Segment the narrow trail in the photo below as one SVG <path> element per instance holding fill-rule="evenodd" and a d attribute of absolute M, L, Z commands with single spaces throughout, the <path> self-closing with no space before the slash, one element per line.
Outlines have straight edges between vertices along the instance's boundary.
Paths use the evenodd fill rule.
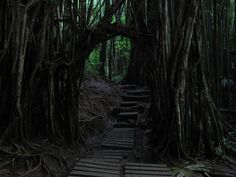
<path fill-rule="evenodd" d="M 79 159 L 68 177 L 138 177 L 168 177 L 172 176 L 171 173 L 166 164 L 150 164 L 144 159 L 147 147 L 145 147 L 145 134 L 143 128 L 145 125 L 145 116 L 140 116 L 145 114 L 142 105 L 150 102 L 150 92 L 147 88 L 133 85 L 121 85 L 121 96 L 123 101 L 121 102 L 119 107 L 114 107 L 113 112 L 116 116 L 117 120 L 112 129 L 103 136 L 100 144 L 92 149 L 85 158 Z"/>

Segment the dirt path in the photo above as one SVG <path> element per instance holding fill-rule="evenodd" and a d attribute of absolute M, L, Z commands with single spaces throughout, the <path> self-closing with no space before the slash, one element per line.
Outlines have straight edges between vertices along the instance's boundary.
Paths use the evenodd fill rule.
<path fill-rule="evenodd" d="M 70 172 L 68 177 L 113 177 L 144 177 L 148 176 L 151 177 L 172 176 L 169 168 L 164 164 L 150 164 L 146 158 L 146 152 L 144 131 L 145 125 L 145 114 L 150 101 L 150 92 L 147 88 L 129 85 L 120 86 L 122 91 L 120 95 L 123 101 L 120 102 L 120 106 L 113 108 L 113 114 L 116 118 L 116 121 L 112 127 L 102 136 L 91 141 L 91 150 L 86 156 L 78 160 L 72 171 Z"/>

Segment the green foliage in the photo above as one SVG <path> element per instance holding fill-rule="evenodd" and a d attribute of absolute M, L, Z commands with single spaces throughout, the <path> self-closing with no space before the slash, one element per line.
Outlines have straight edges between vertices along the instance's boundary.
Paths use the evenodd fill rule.
<path fill-rule="evenodd" d="M 114 83 L 120 83 L 118 82 L 122 81 L 125 76 L 125 74 L 121 74 L 117 75 L 117 74 L 112 77 L 112 81 L 116 82 Z"/>
<path fill-rule="evenodd" d="M 88 74 L 94 75 L 98 75 L 99 74 L 98 72 L 99 62 L 100 56 L 99 49 L 97 48 L 95 48 L 90 55 L 87 61 L 86 60 L 85 71 Z"/>
<path fill-rule="evenodd" d="M 130 54 L 131 46 L 130 41 L 129 39 L 120 37 L 121 38 L 119 38 L 115 41 L 116 49 L 120 56 L 118 56 L 124 60 L 128 60 L 129 62 Z"/>
<path fill-rule="evenodd" d="M 116 57 L 113 62 L 112 71 L 112 79 L 114 82 L 118 82 L 122 80 L 126 74 L 126 73 L 128 69 L 128 65 L 130 57 L 130 53 L 131 47 L 130 40 L 126 38 L 122 37 L 116 37 L 115 41 Z M 87 61 L 86 60 L 85 72 L 90 75 L 99 75 L 100 54 L 100 47 L 98 47 L 94 49 L 90 55 Z M 117 68 L 116 70 L 118 60 L 122 60 L 125 63 L 123 67 L 124 68 L 124 72 L 121 74 L 117 73 Z M 107 47 L 107 60 L 109 57 L 110 45 L 108 40 Z M 107 71 L 106 72 L 106 76 L 108 76 L 108 71 Z M 105 66 L 106 70 L 109 68 Z M 106 66 L 108 63 L 109 62 L 106 62 Z"/>
<path fill-rule="evenodd" d="M 129 60 L 130 60 L 130 56 L 131 44 L 129 39 L 122 37 L 117 37 L 115 41 L 116 50 L 117 54 L 119 54 L 117 59 L 120 60 L 124 60 L 122 61 L 126 63 L 127 64 L 123 66 L 124 70 L 124 73 L 120 74 L 119 74 L 115 72 L 114 72 L 112 76 L 112 80 L 115 82 L 119 82 L 119 81 L 123 80 L 123 79 L 125 76 L 127 72 L 128 68 Z"/>
<path fill-rule="evenodd" d="M 174 174 L 174 176 L 179 177 L 202 177 L 204 176 L 199 173 L 193 171 L 193 170 L 186 168 L 180 168 L 176 167 L 172 169 L 172 171 Z"/>
<path fill-rule="evenodd" d="M 115 46 L 116 44 L 116 50 L 117 48 L 118 52 L 121 52 L 122 56 L 122 57 L 129 58 L 130 51 L 131 47 L 130 40 L 129 40 L 126 38 L 120 37 L 120 39 L 119 37 L 117 41 L 116 39 Z"/>
<path fill-rule="evenodd" d="M 120 18 L 120 21 L 119 22 L 123 24 L 127 23 L 126 22 L 126 15 L 124 14 L 122 14 Z M 112 17 L 112 23 L 116 23 L 118 20 L 114 14 Z"/>

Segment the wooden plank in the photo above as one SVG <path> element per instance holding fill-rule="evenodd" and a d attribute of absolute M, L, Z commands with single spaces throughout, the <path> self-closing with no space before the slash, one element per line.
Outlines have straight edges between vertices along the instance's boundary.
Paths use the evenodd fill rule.
<path fill-rule="evenodd" d="M 102 151 L 98 150 L 100 151 L 95 151 L 94 154 L 102 154 L 106 155 L 104 154 L 111 155 L 120 155 L 121 156 L 126 155 L 133 152 L 134 151 L 130 151 L 124 152 L 126 151 L 121 152 L 117 151 Z"/>
<path fill-rule="evenodd" d="M 127 138 L 122 137 L 118 138 L 106 138 L 103 140 L 108 141 L 122 142 L 134 142 L 134 137 L 132 138 Z"/>
<path fill-rule="evenodd" d="M 95 155 L 104 156 L 102 155 L 107 156 L 114 156 L 112 157 L 117 156 L 122 156 L 123 157 L 128 155 L 129 153 L 128 154 L 122 153 L 99 153 L 95 152 L 94 155 L 97 156 Z"/>
<path fill-rule="evenodd" d="M 131 136 L 135 134 L 134 132 L 112 132 L 106 135 L 108 136 L 105 137 L 113 136 L 111 135 L 116 136 L 125 136 L 123 137 L 127 136 Z"/>
<path fill-rule="evenodd" d="M 103 139 L 118 139 L 121 140 L 119 139 L 126 140 L 133 140 L 134 138 L 134 133 L 130 134 L 115 134 L 115 136 L 108 136 Z"/>
<path fill-rule="evenodd" d="M 150 95 L 151 91 L 150 93 L 150 90 L 145 89 L 142 89 L 138 90 L 132 90 L 126 91 L 127 94 L 134 95 Z"/>
<path fill-rule="evenodd" d="M 167 165 L 165 164 L 154 164 L 140 163 L 134 163 L 128 162 L 127 161 L 126 166 L 137 166 L 150 167 L 167 167 Z"/>
<path fill-rule="evenodd" d="M 126 132 L 128 133 L 124 133 L 120 132 L 122 133 L 111 133 L 107 134 L 106 138 L 107 137 L 130 137 L 130 138 L 134 136 L 135 133 L 133 132 L 130 133 Z"/>
<path fill-rule="evenodd" d="M 114 112 L 119 113 L 125 111 L 125 112 L 130 111 L 138 111 L 139 106 L 135 105 L 137 106 L 120 107 L 114 107 L 113 110 Z"/>
<path fill-rule="evenodd" d="M 166 171 L 170 172 L 170 169 L 169 169 L 165 167 L 149 167 L 135 166 L 125 166 L 125 169 L 130 170 L 142 170 L 146 171 L 144 170 L 151 171 L 156 171 L 154 170 L 159 171 Z"/>
<path fill-rule="evenodd" d="M 107 162 L 111 163 L 109 162 L 114 163 L 120 163 L 121 159 L 120 160 L 118 159 L 105 159 L 101 157 L 95 158 L 97 157 L 92 157 L 88 158 L 88 159 L 96 161 Z"/>
<path fill-rule="evenodd" d="M 123 131 L 121 132 L 128 131 L 134 131 L 134 128 L 115 128 L 111 130 L 114 131 Z"/>
<path fill-rule="evenodd" d="M 117 145 L 115 145 L 105 144 L 101 146 L 109 148 L 124 149 L 133 149 L 133 146 Z"/>
<path fill-rule="evenodd" d="M 102 173 L 92 172 L 78 171 L 73 171 L 69 174 L 72 176 L 85 177 L 118 177 L 121 175 L 113 174 L 108 174 Z"/>
<path fill-rule="evenodd" d="M 117 166 L 112 166 L 102 165 L 96 164 L 84 163 L 78 162 L 75 167 L 77 166 L 88 167 L 102 169 L 118 170 L 121 168 Z"/>
<path fill-rule="evenodd" d="M 131 136 L 127 135 L 124 135 L 120 136 L 122 135 L 118 135 L 116 136 L 110 136 L 106 138 L 103 139 L 106 140 L 118 140 L 129 141 L 133 141 L 135 137 L 133 136 L 135 135 L 129 135 Z"/>
<path fill-rule="evenodd" d="M 128 147 L 133 148 L 134 146 L 134 144 L 132 143 L 113 143 L 105 142 L 101 145 L 104 146 L 116 147 L 120 147 L 118 146 L 123 147 Z"/>
<path fill-rule="evenodd" d="M 135 90 L 137 86 L 135 85 L 121 85 L 120 88 L 122 90 Z"/>
<path fill-rule="evenodd" d="M 126 131 L 122 132 L 112 132 L 108 133 L 106 137 L 113 135 L 118 135 L 123 136 L 121 135 L 125 136 L 129 136 L 134 134 L 134 131 L 130 132 L 124 132 Z"/>
<path fill-rule="evenodd" d="M 130 101 L 137 101 L 132 99 L 135 99 L 149 99 L 150 97 L 150 95 L 134 95 L 124 94 L 119 95 L 123 98 L 131 99 Z"/>
<path fill-rule="evenodd" d="M 105 155 L 109 155 L 120 156 L 126 155 L 130 153 L 132 153 L 132 151 L 130 152 L 117 152 L 109 151 L 111 152 L 107 151 L 109 152 L 103 151 L 94 151 L 93 154 Z"/>
<path fill-rule="evenodd" d="M 108 143 L 121 144 L 134 144 L 134 141 L 121 141 L 123 140 L 120 141 L 116 140 L 118 141 L 114 140 L 106 140 L 102 142 L 104 143 Z"/>
<path fill-rule="evenodd" d="M 108 152 L 110 151 L 95 151 L 94 154 L 104 155 L 102 154 L 106 155 L 121 156 L 128 156 L 129 154 L 133 154 L 133 151 L 126 151 L 128 152 L 123 151 L 125 152 L 113 151 Z"/>
<path fill-rule="evenodd" d="M 78 163 L 86 163 L 93 164 L 104 165 L 116 167 L 119 165 L 117 163 L 105 162 L 97 161 L 89 159 L 80 159 Z"/>
<path fill-rule="evenodd" d="M 140 114 L 138 112 L 134 111 L 130 112 L 122 112 L 118 115 L 121 116 L 138 116 Z"/>
<path fill-rule="evenodd" d="M 121 122 L 122 121 L 127 121 L 132 120 L 137 121 L 138 119 L 138 115 L 136 116 L 119 116 L 117 120 Z"/>
<path fill-rule="evenodd" d="M 131 135 L 125 136 L 117 137 L 118 140 L 134 140 L 134 135 L 133 134 Z M 112 137 L 108 136 L 110 137 L 103 138 L 107 140 L 112 140 L 116 138 Z"/>
<path fill-rule="evenodd" d="M 126 144 L 133 145 L 134 143 L 134 141 L 116 141 L 112 140 L 114 141 L 108 140 L 110 141 L 106 140 L 105 141 L 104 140 L 102 144 L 106 143 L 105 144 L 107 143 L 112 144 Z"/>
<path fill-rule="evenodd" d="M 91 158 L 98 158 L 111 159 L 118 159 L 119 160 L 123 158 L 122 156 L 115 156 L 101 155 L 89 155 L 86 157 Z"/>
<path fill-rule="evenodd" d="M 114 141 L 108 141 L 106 140 L 102 143 L 105 144 L 103 143 L 107 144 L 105 143 L 114 144 L 123 144 L 128 145 L 126 144 L 133 145 L 134 144 L 134 140 L 133 142 L 127 141 L 118 141 L 112 140 Z"/>
<path fill-rule="evenodd" d="M 112 150 L 106 149 L 102 149 L 97 152 L 116 152 L 127 153 L 131 153 L 134 151 L 130 150 L 120 150 L 110 149 Z"/>
<path fill-rule="evenodd" d="M 76 167 L 72 170 L 74 171 L 81 171 L 92 172 L 101 173 L 110 174 L 114 174 L 118 175 L 120 174 L 119 170 L 102 169 L 98 168 L 94 168 L 79 166 L 75 166 Z"/>
<path fill-rule="evenodd" d="M 113 139 L 124 138 L 128 138 L 133 139 L 134 138 L 134 134 L 110 134 L 106 137 L 109 137 L 109 139 Z M 105 137 L 105 139 L 106 139 L 106 138 Z"/>
<path fill-rule="evenodd" d="M 107 134 L 107 136 L 112 135 L 133 135 L 134 133 L 134 131 L 122 131 L 124 132 L 120 131 L 113 131 L 115 132 L 111 132 Z"/>
<path fill-rule="evenodd" d="M 127 146 L 133 146 L 134 144 L 134 143 L 120 142 L 113 142 L 105 141 L 101 144 L 104 145 L 119 145 L 124 146 L 122 145 Z"/>
<path fill-rule="evenodd" d="M 166 171 L 148 171 L 134 170 L 125 170 L 126 175 L 127 174 L 131 174 L 146 175 L 171 175 L 171 173 Z"/>
<path fill-rule="evenodd" d="M 118 120 L 118 122 L 113 126 L 118 128 L 131 127 L 136 127 L 137 125 L 135 124 L 131 124 L 127 122 L 122 122 Z"/>
<path fill-rule="evenodd" d="M 129 101 L 123 101 L 125 102 L 121 102 L 120 106 L 123 107 L 129 106 L 127 107 L 133 106 L 137 106 L 138 104 L 138 102 L 134 102 L 133 100 L 133 102 Z"/>
<path fill-rule="evenodd" d="M 172 177 L 172 175 L 140 175 L 134 174 L 136 175 L 132 174 L 125 174 L 125 177 Z"/>
<path fill-rule="evenodd" d="M 141 96 L 136 96 L 125 94 L 121 95 L 119 96 L 121 96 L 123 100 L 130 101 L 137 101 L 145 103 L 149 103 L 151 98 L 149 95 L 145 96 L 147 95 Z"/>
<path fill-rule="evenodd" d="M 104 146 L 120 146 L 129 147 L 133 147 L 134 145 L 134 143 L 116 143 L 110 142 L 112 143 L 108 142 L 105 142 L 101 145 Z"/>

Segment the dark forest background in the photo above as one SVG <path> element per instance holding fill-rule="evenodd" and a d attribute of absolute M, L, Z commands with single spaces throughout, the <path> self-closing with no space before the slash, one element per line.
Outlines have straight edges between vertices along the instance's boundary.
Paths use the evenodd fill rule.
<path fill-rule="evenodd" d="M 108 80 L 117 84 L 122 83 L 141 85 L 147 85 L 151 91 L 152 101 L 148 116 L 148 124 L 151 129 L 150 142 L 155 148 L 155 152 L 164 155 L 169 155 L 177 159 L 194 157 L 202 155 L 208 158 L 219 156 L 225 158 L 228 151 L 236 151 L 230 142 L 234 139 L 227 133 L 234 128 L 224 120 L 225 115 L 235 115 L 236 99 L 236 7 L 236 2 L 231 0 L 168 0 L 7 0 L 0 0 L 0 148 L 0 153 L 10 153 L 14 155 L 14 148 L 6 149 L 18 143 L 29 148 L 35 139 L 46 139 L 52 144 L 56 144 L 60 140 L 69 145 L 83 141 L 79 111 L 81 86 L 86 76 L 90 75 Z"/>

